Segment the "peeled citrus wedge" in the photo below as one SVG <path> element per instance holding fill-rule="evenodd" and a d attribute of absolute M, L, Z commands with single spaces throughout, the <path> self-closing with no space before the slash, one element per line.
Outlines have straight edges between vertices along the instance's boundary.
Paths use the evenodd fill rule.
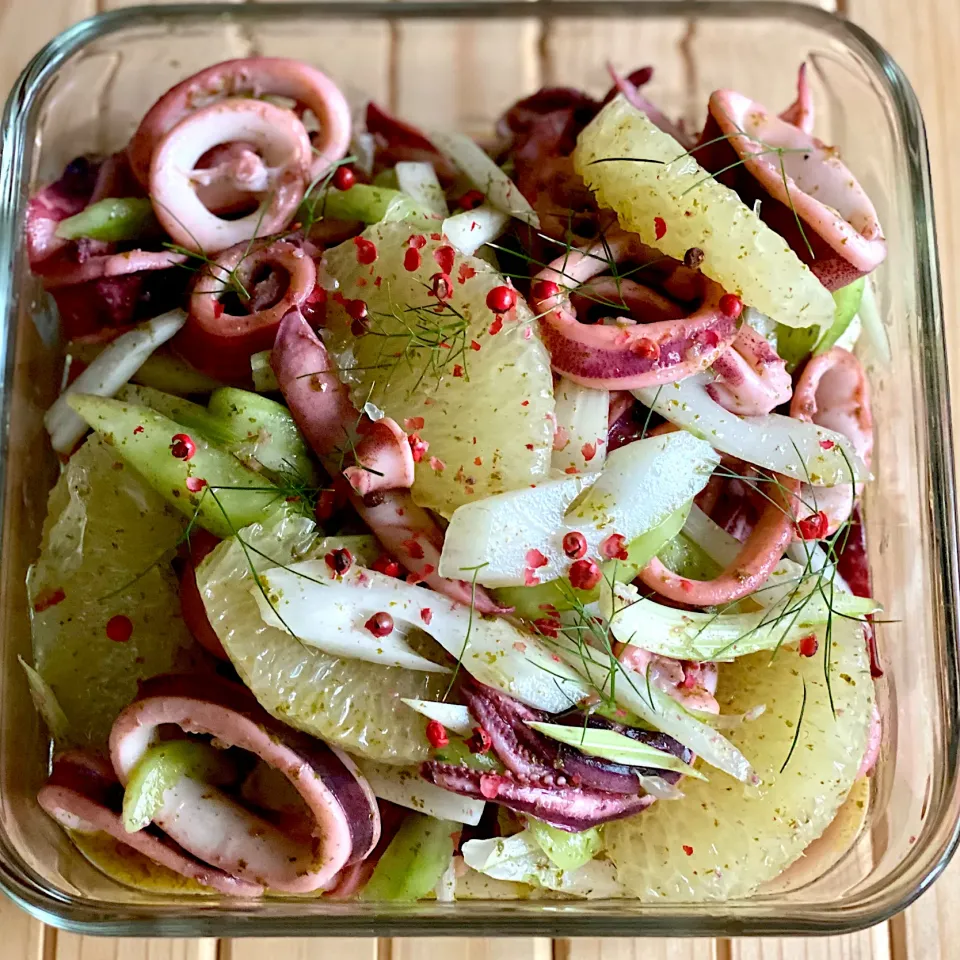
<path fill-rule="evenodd" d="M 747 756 L 762 781 L 758 788 L 746 787 L 714 771 L 709 782 L 687 779 L 680 784 L 686 799 L 676 802 L 658 802 L 641 815 L 605 827 L 608 854 L 617 866 L 619 879 L 640 900 L 702 901 L 744 897 L 782 872 L 830 825 L 853 785 L 866 745 L 874 694 L 865 639 L 860 626 L 836 616 L 833 623 L 829 673 L 835 713 L 831 709 L 824 667 L 826 644 L 823 630 L 818 631 L 819 650 L 812 658 L 801 657 L 795 647 L 782 647 L 772 659 L 769 651 L 744 657 L 721 667 L 717 697 L 723 713 L 743 713 L 760 704 L 767 705 L 763 715 L 728 732 L 729 739 Z"/>
<path fill-rule="evenodd" d="M 430 445 L 417 467 L 413 493 L 417 502 L 448 516 L 462 504 L 538 482 L 548 476 L 554 432 L 554 402 L 550 362 L 531 311 L 520 296 L 505 314 L 496 313 L 486 303 L 489 291 L 508 284 L 487 262 L 457 253 L 439 236 L 402 223 L 371 225 L 357 242 L 351 240 L 325 253 L 327 268 L 340 284 L 328 302 L 324 340 L 359 409 L 369 401 Z M 437 275 L 448 269 L 450 296 L 442 305 L 430 292 Z M 359 328 L 349 311 L 357 312 L 356 301 L 366 305 L 368 332 L 357 335 Z"/>
<path fill-rule="evenodd" d="M 40 556 L 28 575 L 35 668 L 53 692 L 68 720 L 59 744 L 96 745 L 104 743 L 117 713 L 136 695 L 139 680 L 190 664 L 192 639 L 181 618 L 177 582 L 170 564 L 186 521 L 100 440 L 93 436 L 71 457 L 49 498 Z"/>
<path fill-rule="evenodd" d="M 327 655 L 304 645 L 287 631 L 264 624 L 251 588 L 254 574 L 309 557 L 315 539 L 313 522 L 281 511 L 263 524 L 255 524 L 239 532 L 243 542 L 233 539 L 224 541 L 198 568 L 197 581 L 210 622 L 241 678 L 264 708 L 283 722 L 370 759 L 397 764 L 412 764 L 427 758 L 430 747 L 425 735 L 426 719 L 404 705 L 402 698 L 439 700 L 449 681 L 447 677 Z"/>
<path fill-rule="evenodd" d="M 609 103 L 579 136 L 573 164 L 602 207 L 615 210 L 623 228 L 635 232 L 648 244 L 681 261 L 689 248 L 700 248 L 705 255 L 700 270 L 727 290 L 780 323 L 790 327 L 829 326 L 834 316 L 834 301 L 826 289 L 777 232 L 773 231 L 731 190 L 705 171 L 675 139 L 655 126 L 647 116 L 619 96 Z"/>

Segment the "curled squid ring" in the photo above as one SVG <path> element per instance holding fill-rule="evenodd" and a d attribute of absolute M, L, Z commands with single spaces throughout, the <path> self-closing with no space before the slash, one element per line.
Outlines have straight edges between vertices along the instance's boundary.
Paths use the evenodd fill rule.
<path fill-rule="evenodd" d="M 868 381 L 859 360 L 851 353 L 838 346 L 821 355 L 814 357 L 806 364 L 798 380 L 790 410 L 790 416 L 836 431 L 849 439 L 856 453 L 869 468 L 872 457 L 873 430 Z M 842 484 L 832 487 L 813 487 L 804 483 L 795 508 L 799 520 L 816 511 L 824 512 L 828 522 L 827 536 L 832 534 L 850 515 L 862 491 L 863 484 Z"/>
<path fill-rule="evenodd" d="M 197 277 L 190 299 L 188 321 L 176 342 L 177 350 L 196 367 L 210 376 L 232 382 L 248 379 L 250 372 L 249 355 L 272 347 L 281 320 L 293 308 L 301 306 L 314 291 L 317 280 L 316 262 L 299 246 L 288 241 L 276 241 L 268 245 L 249 248 L 249 243 L 241 243 L 223 252 L 214 263 L 208 263 Z M 233 277 L 248 299 L 240 300 L 249 311 L 246 315 L 227 312 L 221 298 L 232 289 L 231 281 Z"/>
<path fill-rule="evenodd" d="M 116 717 L 109 740 L 111 762 L 119 780 L 125 785 L 150 747 L 161 739 L 161 729 L 179 727 L 184 733 L 209 735 L 222 747 L 238 747 L 284 775 L 310 812 L 306 831 L 280 827 L 218 788 L 186 773 L 164 792 L 162 807 L 153 815 L 153 823 L 190 855 L 262 892 L 264 887 L 288 893 L 307 893 L 332 885 L 341 869 L 364 860 L 376 846 L 380 833 L 380 818 L 374 793 L 348 756 L 336 748 L 292 730 L 268 715 L 244 686 L 215 677 L 195 674 L 153 677 L 142 684 L 136 698 Z"/>
<path fill-rule="evenodd" d="M 150 193 L 156 216 L 164 228 L 177 243 L 190 250 L 216 253 L 258 235 L 267 235 L 283 229 L 292 219 L 305 192 L 311 161 L 311 146 L 306 130 L 294 113 L 262 101 L 233 99 L 219 102 L 190 114 L 164 136 L 154 151 L 150 169 Z M 196 170 L 199 159 L 214 146 L 235 141 L 252 142 L 263 155 L 263 165 L 251 164 L 246 184 L 251 194 L 262 194 L 257 210 L 239 219 L 224 220 L 206 208 L 197 193 L 196 184 L 209 185 L 209 170 Z"/>
<path fill-rule="evenodd" d="M 277 96 L 293 100 L 299 112 L 312 111 L 321 129 L 312 139 L 311 180 L 321 176 L 347 151 L 351 132 L 350 110 L 342 92 L 324 73 L 301 62 L 282 58 L 254 57 L 223 62 L 199 72 L 173 87 L 157 101 L 144 117 L 127 148 L 130 164 L 136 176 L 145 187 L 149 181 L 153 154 L 168 133 L 197 108 L 223 98 Z"/>
<path fill-rule="evenodd" d="M 683 284 L 695 290 L 701 304 L 691 313 L 659 293 L 631 279 L 600 278 L 614 264 L 635 258 L 645 262 L 645 249 L 637 237 L 617 229 L 586 248 L 566 252 L 534 277 L 531 296 L 554 371 L 588 387 L 627 390 L 673 382 L 707 369 L 734 341 L 738 328 L 737 317 L 724 312 L 719 305 L 725 291 L 716 283 L 691 271 Z M 579 294 L 581 301 L 588 296 L 640 315 L 641 322 L 624 326 L 621 322 L 589 324 L 578 322 L 574 299 Z M 561 288 L 555 294 L 547 283 Z"/>
<path fill-rule="evenodd" d="M 697 160 L 735 190 L 749 206 L 760 200 L 760 216 L 783 238 L 829 290 L 836 290 L 876 268 L 886 257 L 886 244 L 874 205 L 849 169 L 841 161 L 836 151 L 807 132 L 812 117 L 809 96 L 803 105 L 805 79 L 798 98 L 801 106 L 786 113 L 803 125 L 799 126 L 769 112 L 763 106 L 734 91 L 720 90 L 710 96 L 707 120 L 697 148 L 692 152 Z"/>
<path fill-rule="evenodd" d="M 640 578 L 648 588 L 671 601 L 692 606 L 718 606 L 741 599 L 761 588 L 782 558 L 791 541 L 795 528 L 794 501 L 799 485 L 796 480 L 775 474 L 776 483 L 770 485 L 769 498 L 756 525 L 733 562 L 714 579 L 707 581 L 693 580 L 682 577 L 670 570 L 656 556 L 640 573 Z"/>
<path fill-rule="evenodd" d="M 792 380 L 786 369 L 785 361 L 779 356 L 766 339 L 747 324 L 743 324 L 730 348 L 713 363 L 713 370 L 718 376 L 717 380 L 706 386 L 707 393 L 717 402 L 730 412 L 742 416 L 756 416 L 769 414 L 774 408 L 790 400 L 792 392 Z"/>

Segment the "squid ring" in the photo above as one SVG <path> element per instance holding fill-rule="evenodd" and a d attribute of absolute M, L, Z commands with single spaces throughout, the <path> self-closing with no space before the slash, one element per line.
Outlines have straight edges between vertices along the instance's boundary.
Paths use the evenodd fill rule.
<path fill-rule="evenodd" d="M 224 100 L 192 113 L 166 134 L 154 152 L 150 170 L 150 193 L 157 219 L 176 242 L 191 251 L 215 253 L 259 235 L 268 235 L 284 228 L 292 219 L 305 192 L 311 160 L 311 145 L 303 123 L 291 112 L 260 100 Z M 266 165 L 251 184 L 251 192 L 265 194 L 257 210 L 237 220 L 224 220 L 207 209 L 197 194 L 195 168 L 200 157 L 213 147 L 233 141 L 249 141 L 259 148 Z"/>
<path fill-rule="evenodd" d="M 280 322 L 290 309 L 301 306 L 315 289 L 317 276 L 315 262 L 301 247 L 287 241 L 277 241 L 268 245 L 250 248 L 249 243 L 241 243 L 221 253 L 216 262 L 207 264 L 196 280 L 191 296 L 187 324 L 177 340 L 177 350 L 196 367 L 210 376 L 229 381 L 243 380 L 250 375 L 250 354 L 271 348 Z M 265 267 L 280 268 L 288 277 L 286 291 L 273 303 L 258 310 L 255 298 L 250 301 L 250 313 L 237 315 L 226 312 L 220 298 L 229 288 L 229 279 L 235 275 L 244 291 L 251 291 L 257 272 Z"/>
<path fill-rule="evenodd" d="M 105 833 L 119 844 L 136 851 L 158 864 L 178 874 L 226 895 L 238 897 L 259 897 L 263 892 L 262 884 L 246 881 L 200 861 L 170 840 L 144 830 L 129 834 L 124 827 L 121 812 L 122 790 L 110 765 L 99 757 L 80 750 L 72 750 L 55 757 L 50 778 L 38 793 L 37 800 L 42 809 L 64 828 L 82 833 Z"/>
<path fill-rule="evenodd" d="M 154 677 L 143 683 L 136 699 L 117 717 L 110 735 L 110 755 L 116 774 L 124 785 L 165 724 L 179 726 L 184 732 L 210 734 L 222 745 L 244 749 L 284 774 L 310 810 L 314 823 L 311 843 L 292 837 L 208 784 L 185 775 L 165 792 L 163 805 L 153 818 L 157 826 L 194 856 L 245 881 L 290 893 L 307 893 L 330 885 L 342 868 L 365 859 L 376 846 L 380 833 L 379 812 L 373 793 L 350 759 L 336 748 L 293 731 L 266 714 L 245 687 L 212 676 L 191 675 Z"/>
<path fill-rule="evenodd" d="M 656 557 L 640 572 L 640 578 L 648 588 L 674 602 L 695 606 L 717 606 L 741 599 L 761 588 L 783 556 L 791 541 L 795 527 L 793 502 L 800 483 L 792 479 L 777 474 L 777 483 L 771 485 L 770 498 L 756 526 L 733 562 L 714 579 L 707 581 L 692 580 L 682 577 L 670 570 Z"/>
<path fill-rule="evenodd" d="M 622 259 L 643 257 L 643 246 L 637 238 L 618 229 L 586 248 L 566 252 L 538 273 L 531 286 L 534 311 L 541 317 L 541 331 L 555 371 L 587 387 L 627 390 L 674 382 L 706 369 L 733 343 L 738 327 L 737 317 L 724 312 L 719 305 L 725 291 L 706 277 L 695 274 L 702 304 L 690 315 L 663 296 L 636 282 L 625 279 L 593 282 L 596 277 Z M 652 322 L 627 326 L 579 323 L 568 290 L 585 289 L 596 298 L 598 294 L 656 319 Z M 560 288 L 555 294 L 547 283 Z"/>
<path fill-rule="evenodd" d="M 294 100 L 299 108 L 311 110 L 321 126 L 312 143 L 311 180 L 320 177 L 346 152 L 350 140 L 351 124 L 349 107 L 341 91 L 324 73 L 298 61 L 282 58 L 254 57 L 223 62 L 199 72 L 173 87 L 157 101 L 144 117 L 127 148 L 131 168 L 144 187 L 149 181 L 153 154 L 167 134 L 200 105 L 223 98 L 274 95 Z"/>

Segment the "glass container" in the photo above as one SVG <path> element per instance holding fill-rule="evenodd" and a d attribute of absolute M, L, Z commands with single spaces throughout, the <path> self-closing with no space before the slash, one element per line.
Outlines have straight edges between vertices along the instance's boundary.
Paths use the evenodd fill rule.
<path fill-rule="evenodd" d="M 129 9 L 101 15 L 69 29 L 35 57 L 13 89 L 4 113 L 0 200 L 0 307 L 2 311 L 2 533 L 0 574 L 0 883 L 15 900 L 48 923 L 85 932 L 144 936 L 533 934 L 567 936 L 779 935 L 844 932 L 872 924 L 903 908 L 938 876 L 958 840 L 957 738 L 958 724 L 956 505 L 945 350 L 926 141 L 917 100 L 896 63 L 860 29 L 815 7 L 782 3 L 561 1 L 557 2 L 232 4 Z M 702 904 L 543 900 L 401 904 L 339 903 L 289 898 L 244 902 L 214 897 L 173 896 L 122 887 L 89 866 L 33 799 L 47 772 L 49 748 L 16 659 L 31 650 L 24 573 L 37 552 L 47 495 L 58 469 L 42 427 L 42 414 L 55 396 L 60 374 L 55 313 L 28 269 L 22 234 L 27 195 L 77 154 L 119 149 L 153 100 L 177 80 L 213 62 L 253 53 L 299 57 L 328 71 L 355 100 L 372 97 L 414 123 L 483 135 L 509 103 L 547 83 L 582 87 L 597 95 L 609 85 L 605 61 L 627 69 L 650 62 L 657 70 L 646 95 L 694 129 L 702 123 L 709 91 L 732 86 L 779 110 L 793 99 L 796 65 L 810 61 L 821 138 L 837 144 L 877 205 L 889 242 L 889 257 L 876 276 L 891 355 L 871 364 L 877 481 L 867 488 L 865 510 L 875 591 L 887 608 L 879 639 L 886 672 L 879 689 L 886 736 L 882 756 L 870 784 L 868 818 L 837 863 L 813 850 L 801 868 L 750 900 Z"/>

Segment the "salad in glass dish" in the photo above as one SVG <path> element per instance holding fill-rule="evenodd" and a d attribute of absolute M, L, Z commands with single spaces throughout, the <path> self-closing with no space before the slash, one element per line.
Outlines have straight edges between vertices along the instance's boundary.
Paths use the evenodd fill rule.
<path fill-rule="evenodd" d="M 747 896 L 772 884 L 864 800 L 883 737 L 873 681 L 881 675 L 859 500 L 871 476 L 872 429 L 868 382 L 857 354 L 885 348 L 869 276 L 887 252 L 874 208 L 835 148 L 815 138 L 813 96 L 801 65 L 796 101 L 779 114 L 730 89 L 712 94 L 701 132 L 672 121 L 642 94 L 652 69 L 616 73 L 606 97 L 547 87 L 508 107 L 487 140 L 414 127 L 371 102 L 354 109 L 323 72 L 292 59 L 250 58 L 217 64 L 175 85 L 151 107 L 123 151 L 77 159 L 30 200 L 25 232 L 31 267 L 57 305 L 65 346 L 63 389 L 44 419 L 63 470 L 50 496 L 40 555 L 28 574 L 34 662 L 23 669 L 54 744 L 51 773 L 37 800 L 92 863 L 120 882 L 162 891 L 248 898 L 283 895 L 372 900 L 586 897 L 703 901 Z"/>

